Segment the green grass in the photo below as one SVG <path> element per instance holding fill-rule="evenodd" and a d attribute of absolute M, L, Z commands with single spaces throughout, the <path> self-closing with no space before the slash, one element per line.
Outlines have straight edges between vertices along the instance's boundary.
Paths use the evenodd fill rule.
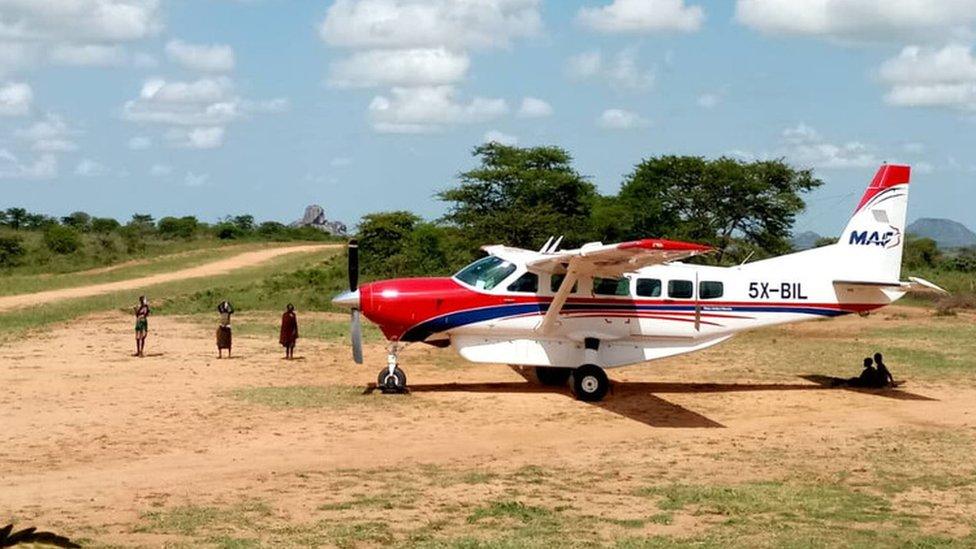
<path fill-rule="evenodd" d="M 245 402 L 277 409 L 298 408 L 332 408 L 349 406 L 367 399 L 362 395 L 363 389 L 359 387 L 323 386 L 313 386 L 298 385 L 283 387 L 257 387 L 241 388 L 230 391 L 227 396 Z"/>
<path fill-rule="evenodd" d="M 42 274 L 10 274 L 0 277 L 0 295 L 12 295 L 83 286 L 124 280 L 183 269 L 215 261 L 250 251 L 271 247 L 272 244 L 257 243 L 229 245 L 222 241 L 200 241 L 199 246 L 189 250 L 170 253 L 148 258 L 140 258 L 128 265 L 123 263 L 109 270 L 101 270 L 97 272 L 82 271 L 66 273 Z"/>
<path fill-rule="evenodd" d="M 348 340 L 349 336 L 349 320 L 333 320 L 303 317 L 299 310 L 299 345 L 302 339 L 310 339 L 324 341 Z M 254 336 L 264 338 L 277 338 L 280 328 L 279 324 L 242 319 L 235 319 L 233 329 L 236 336 Z M 364 342 L 377 342 L 386 340 L 380 330 L 372 323 L 365 321 L 361 324 Z M 215 316 L 211 314 L 205 316 L 201 314 L 193 317 L 194 321 L 202 325 L 213 325 L 215 321 Z"/>
<path fill-rule="evenodd" d="M 319 254 L 295 253 L 281 256 L 256 266 L 238 269 L 223 275 L 174 281 L 136 289 L 85 298 L 62 301 L 0 313 L 0 342 L 22 336 L 25 332 L 55 323 L 68 321 L 84 315 L 107 310 L 131 311 L 139 294 L 146 294 L 150 299 L 154 315 L 180 311 L 180 305 L 190 298 L 201 310 L 205 304 L 208 312 L 225 296 L 233 300 L 238 311 L 245 312 L 252 306 L 262 306 L 267 310 L 281 310 L 289 300 L 302 310 L 308 308 L 302 298 L 308 294 L 304 288 L 281 288 L 277 291 L 269 291 L 261 282 L 268 280 L 275 280 L 287 273 L 309 269 L 325 268 L 334 263 L 332 258 L 322 261 Z M 313 306 L 327 299 L 323 297 L 317 300 L 310 300 Z M 213 297 L 207 304 L 202 301 L 204 295 Z M 236 289 L 246 289 L 240 294 L 235 293 Z"/>

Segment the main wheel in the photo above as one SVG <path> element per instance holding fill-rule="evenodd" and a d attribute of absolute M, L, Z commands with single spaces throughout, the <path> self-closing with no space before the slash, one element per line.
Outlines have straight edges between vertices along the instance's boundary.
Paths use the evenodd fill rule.
<path fill-rule="evenodd" d="M 573 371 L 571 368 L 549 367 L 534 367 L 536 378 L 540 384 L 548 386 L 564 386 L 567 382 Z"/>
<path fill-rule="evenodd" d="M 605 372 L 600 367 L 591 364 L 587 364 L 577 368 L 572 374 L 573 380 L 573 389 L 576 396 L 580 401 L 594 402 L 602 400 L 609 390 L 609 380 Z"/>
<path fill-rule="evenodd" d="M 377 383 L 377 387 L 382 390 L 401 391 L 406 388 L 406 376 L 404 371 L 396 366 L 392 374 L 389 371 L 388 367 L 384 367 L 378 374 Z"/>

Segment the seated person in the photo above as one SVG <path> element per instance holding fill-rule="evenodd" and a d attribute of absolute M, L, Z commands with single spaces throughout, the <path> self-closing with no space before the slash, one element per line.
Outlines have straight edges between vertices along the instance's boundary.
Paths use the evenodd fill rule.
<path fill-rule="evenodd" d="M 874 360 L 877 370 L 877 383 L 875 386 L 880 388 L 889 387 L 894 387 L 896 383 L 891 373 L 883 362 L 883 357 L 881 353 L 874 353 Z"/>

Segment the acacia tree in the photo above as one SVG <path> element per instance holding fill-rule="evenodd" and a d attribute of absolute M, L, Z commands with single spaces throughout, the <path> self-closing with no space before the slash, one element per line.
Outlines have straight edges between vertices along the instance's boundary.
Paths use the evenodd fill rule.
<path fill-rule="evenodd" d="M 579 244 L 588 236 L 590 212 L 597 194 L 593 185 L 571 166 L 572 158 L 565 150 L 557 147 L 543 147 L 521 148 L 488 142 L 475 148 L 472 154 L 480 159 L 481 166 L 459 175 L 460 185 L 439 193 L 437 197 L 451 204 L 444 221 L 460 230 L 473 244 L 498 243 L 530 248 L 537 247 L 550 235 L 565 235 L 566 244 Z"/>
<path fill-rule="evenodd" d="M 643 160 L 626 179 L 617 197 L 615 206 L 620 222 L 617 230 L 631 239 L 654 236 L 686 239 L 711 244 L 720 249 L 715 259 L 720 262 L 731 252 L 733 256 L 743 255 L 746 251 L 767 255 L 783 253 L 790 251 L 789 235 L 796 215 L 806 207 L 801 195 L 824 184 L 808 170 L 795 169 L 781 160 L 746 162 L 725 157 L 713 160 L 689 156 L 663 156 Z"/>

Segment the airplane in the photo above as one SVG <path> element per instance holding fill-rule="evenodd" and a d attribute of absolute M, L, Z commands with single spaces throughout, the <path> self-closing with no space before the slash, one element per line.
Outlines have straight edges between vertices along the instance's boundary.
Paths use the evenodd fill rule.
<path fill-rule="evenodd" d="M 391 279 L 358 285 L 358 247 L 355 240 L 348 245 L 349 291 L 334 298 L 333 304 L 351 309 L 351 336 L 354 362 L 362 364 L 360 313 L 377 325 L 390 343 L 386 366 L 378 374 L 377 387 L 392 392 L 406 389 L 406 376 L 397 359 L 402 348 L 416 342 L 455 349 L 463 358 L 476 363 L 495 363 L 534 367 L 536 380 L 545 385 L 560 386 L 570 381 L 576 398 L 591 402 L 603 399 L 611 386 L 605 370 L 703 350 L 728 340 L 736 333 L 768 326 L 856 313 L 863 315 L 890 304 L 912 290 L 945 291 L 932 283 L 915 277 L 904 283 L 900 278 L 910 174 L 910 166 L 887 164 L 880 166 L 836 244 L 728 267 L 684 263 L 680 261 L 712 251 L 707 245 L 653 238 L 612 244 L 590 243 L 563 251 L 551 238 L 538 252 L 495 244 L 481 248 L 488 254 L 449 277 Z"/>

